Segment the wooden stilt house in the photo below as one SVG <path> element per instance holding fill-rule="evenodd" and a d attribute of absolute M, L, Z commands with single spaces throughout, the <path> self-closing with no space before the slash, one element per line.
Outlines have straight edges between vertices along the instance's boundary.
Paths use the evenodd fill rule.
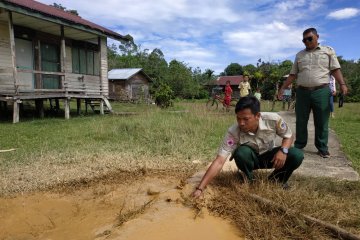
<path fill-rule="evenodd" d="M 0 6 L 0 109 L 10 103 L 13 107 L 13 122 L 19 122 L 19 104 L 24 101 L 34 101 L 40 115 L 44 115 L 44 100 L 64 101 L 64 110 L 66 119 L 70 118 L 70 99 L 77 99 L 77 110 L 80 111 L 82 102 L 98 101 L 100 106 L 100 113 L 104 113 L 104 107 L 112 108 L 107 100 L 109 91 L 107 74 L 108 70 L 107 63 L 107 36 L 116 40 L 128 40 L 124 36 L 60 9 L 31 0 L 1 0 Z"/>

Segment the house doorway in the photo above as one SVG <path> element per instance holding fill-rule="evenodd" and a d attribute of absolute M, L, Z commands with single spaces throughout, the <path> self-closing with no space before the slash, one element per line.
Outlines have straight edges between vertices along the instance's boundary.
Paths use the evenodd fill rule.
<path fill-rule="evenodd" d="M 19 84 L 19 88 L 23 90 L 29 90 L 34 89 L 34 77 L 33 73 L 29 72 L 21 72 L 21 70 L 32 70 L 34 69 L 34 65 L 33 60 L 34 62 L 33 48 L 32 41 L 22 39 L 18 38 L 15 38 L 15 44 L 16 62 L 16 66 L 18 70 L 19 68 L 18 75 L 17 73 Z"/>

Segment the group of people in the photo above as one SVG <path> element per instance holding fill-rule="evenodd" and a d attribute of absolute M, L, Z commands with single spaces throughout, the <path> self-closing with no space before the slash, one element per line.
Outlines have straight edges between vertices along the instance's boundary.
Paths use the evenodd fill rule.
<path fill-rule="evenodd" d="M 200 197 L 209 183 L 220 171 L 228 158 L 234 159 L 238 168 L 249 182 L 254 181 L 253 170 L 260 169 L 274 169 L 267 179 L 280 184 L 284 189 L 288 188 L 288 180 L 292 174 L 301 164 L 304 158 L 303 148 L 307 145 L 307 139 L 308 135 L 307 126 L 311 109 L 313 113 L 315 130 L 315 145 L 320 156 L 324 158 L 331 157 L 328 148 L 328 125 L 330 113 L 330 104 L 329 97 L 334 94 L 329 87 L 329 76 L 333 77 L 338 83 L 342 94 L 346 95 L 348 90 L 340 69 L 340 65 L 332 47 L 322 46 L 318 43 L 319 36 L 315 28 L 308 28 L 303 33 L 303 42 L 306 48 L 297 54 L 290 73 L 278 92 L 278 98 L 282 100 L 285 89 L 289 89 L 293 81 L 297 78 L 296 101 L 296 138 L 282 117 L 276 113 L 260 112 L 260 102 L 257 97 L 248 95 L 240 98 L 235 108 L 236 124 L 232 125 L 227 131 L 215 158 L 192 195 L 196 198 Z M 274 140 L 276 136 L 282 137 L 281 146 L 275 146 Z M 242 91 L 250 90 L 250 86 Z M 294 147 L 292 145 L 295 138 Z"/>
<path fill-rule="evenodd" d="M 240 90 L 240 97 L 244 97 L 249 95 L 250 93 L 251 87 L 249 81 L 249 76 L 248 74 L 244 74 L 244 81 L 240 82 L 239 87 L 238 87 Z M 230 105 L 231 100 L 233 91 L 230 84 L 230 81 L 227 81 L 224 90 L 224 105 L 228 108 Z"/>

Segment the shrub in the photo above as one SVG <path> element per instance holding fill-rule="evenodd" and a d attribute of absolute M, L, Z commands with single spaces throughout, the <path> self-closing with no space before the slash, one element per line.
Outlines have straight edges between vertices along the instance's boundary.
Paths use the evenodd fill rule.
<path fill-rule="evenodd" d="M 155 90 L 154 99 L 155 97 L 155 102 L 158 106 L 162 108 L 166 108 L 172 106 L 173 92 L 170 87 L 170 86 L 164 83 L 161 83 L 157 89 Z"/>

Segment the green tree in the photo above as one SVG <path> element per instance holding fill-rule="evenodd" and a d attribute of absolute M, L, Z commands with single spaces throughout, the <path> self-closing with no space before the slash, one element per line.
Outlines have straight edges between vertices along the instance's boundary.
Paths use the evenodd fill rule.
<path fill-rule="evenodd" d="M 342 56 L 338 56 L 338 59 L 341 66 L 341 70 L 343 74 L 345 80 L 347 84 L 349 89 L 349 93 L 345 99 L 346 101 L 353 102 L 360 102 L 360 58 L 358 61 L 350 60 L 344 60 Z"/>
<path fill-rule="evenodd" d="M 74 15 L 79 16 L 79 14 L 77 10 L 69 9 L 68 9 L 60 4 L 54 3 L 48 6 L 52 6 L 63 11 L 70 13 Z"/>
<path fill-rule="evenodd" d="M 183 98 L 193 98 L 198 95 L 200 88 L 199 84 L 192 78 L 192 72 L 190 68 L 184 63 L 176 60 L 172 60 L 169 64 L 168 75 L 165 81 L 165 83 L 169 84 L 169 85 L 174 92 L 174 95 Z"/>
<path fill-rule="evenodd" d="M 148 55 L 148 60 L 145 66 L 143 67 L 145 72 L 151 77 L 154 82 L 152 83 L 156 86 L 155 87 L 159 85 L 160 83 L 164 81 L 167 75 L 168 68 L 168 64 L 165 59 L 163 52 L 160 49 L 156 48 Z"/>
<path fill-rule="evenodd" d="M 229 64 L 225 69 L 224 72 L 223 72 L 219 75 L 226 76 L 233 76 L 242 75 L 243 73 L 243 69 L 241 65 L 237 63 L 233 63 Z"/>
<path fill-rule="evenodd" d="M 254 65 L 250 64 L 243 66 L 243 71 L 246 72 L 251 76 L 253 76 L 257 70 L 257 69 Z"/>

